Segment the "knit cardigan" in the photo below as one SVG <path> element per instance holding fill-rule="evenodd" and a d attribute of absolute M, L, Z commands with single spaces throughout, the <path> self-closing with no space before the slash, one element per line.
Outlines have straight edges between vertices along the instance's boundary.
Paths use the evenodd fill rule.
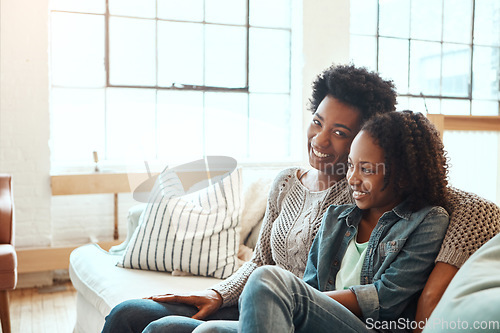
<path fill-rule="evenodd" d="M 249 276 L 257 267 L 265 265 L 276 265 L 285 269 L 302 278 L 306 266 L 308 253 L 321 223 L 324 214 L 330 205 L 350 204 L 354 202 L 346 179 L 343 179 L 324 191 L 318 192 L 311 192 L 301 183 L 297 175 L 299 168 L 290 168 L 280 172 L 273 182 L 269 195 L 267 206 L 258 241 L 256 245 L 252 259 L 244 264 L 230 277 L 211 288 L 219 293 L 223 300 L 223 307 L 235 305 Z M 454 265 L 459 268 L 476 250 L 500 231 L 500 210 L 498 206 L 476 195 L 450 187 L 450 223 L 441 249 L 436 260 Z"/>

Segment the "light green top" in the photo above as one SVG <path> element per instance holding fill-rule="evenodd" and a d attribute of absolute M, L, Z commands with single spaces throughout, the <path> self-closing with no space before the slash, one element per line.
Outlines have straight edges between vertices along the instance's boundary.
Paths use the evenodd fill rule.
<path fill-rule="evenodd" d="M 355 285 L 360 285 L 360 275 L 366 252 L 368 246 L 368 242 L 362 243 L 360 244 L 356 242 L 354 237 L 349 243 L 345 254 L 343 259 L 341 263 L 341 267 L 338 273 L 337 273 L 335 286 L 336 290 L 343 290 Z"/>

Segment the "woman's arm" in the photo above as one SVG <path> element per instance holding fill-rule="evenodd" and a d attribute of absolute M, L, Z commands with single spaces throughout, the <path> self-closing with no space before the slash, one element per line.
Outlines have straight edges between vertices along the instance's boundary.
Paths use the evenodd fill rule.
<path fill-rule="evenodd" d="M 438 303 L 449 284 L 459 269 L 452 265 L 442 262 L 438 262 L 431 273 L 422 293 L 419 299 L 416 315 L 415 322 L 425 322 L 430 316 L 432 312 Z M 415 333 L 420 333 L 422 329 L 418 328 L 413 331 Z"/>
<path fill-rule="evenodd" d="M 278 199 L 279 189 L 278 185 L 287 174 L 286 170 L 278 175 L 274 181 L 269 194 L 266 210 L 262 226 L 253 256 L 251 260 L 243 264 L 233 275 L 209 289 L 192 293 L 155 295 L 148 298 L 158 302 L 187 304 L 198 308 L 199 312 L 192 317 L 198 319 L 203 319 L 215 312 L 223 306 L 230 306 L 236 304 L 246 282 L 250 275 L 257 267 L 268 264 L 273 264 L 270 242 L 270 238 L 272 225 L 279 213 L 279 208 Z"/>

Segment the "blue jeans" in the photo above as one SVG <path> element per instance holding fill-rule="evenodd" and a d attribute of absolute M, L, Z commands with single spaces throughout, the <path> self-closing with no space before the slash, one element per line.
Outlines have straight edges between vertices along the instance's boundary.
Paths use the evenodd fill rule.
<path fill-rule="evenodd" d="M 102 333 L 143 333 L 173 332 L 178 333 L 191 332 L 204 321 L 189 318 L 194 315 L 197 311 L 195 307 L 183 304 L 160 303 L 147 299 L 133 299 L 121 303 L 114 307 L 107 317 Z M 228 307 L 221 309 L 214 314 L 208 317 L 207 320 L 238 320 L 238 311 L 237 307 Z"/>
<path fill-rule="evenodd" d="M 249 278 L 239 301 L 240 314 L 239 331 L 256 333 L 263 332 L 283 333 L 296 332 L 323 332 L 327 333 L 336 332 L 375 332 L 366 327 L 365 323 L 341 304 L 310 286 L 291 273 L 275 266 L 263 266 L 255 270 Z"/>

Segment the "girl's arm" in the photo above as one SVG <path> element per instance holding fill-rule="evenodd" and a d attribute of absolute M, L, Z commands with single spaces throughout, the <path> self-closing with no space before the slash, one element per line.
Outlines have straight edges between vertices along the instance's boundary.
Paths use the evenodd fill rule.
<path fill-rule="evenodd" d="M 402 312 L 418 293 L 422 291 L 434 265 L 434 261 L 438 253 L 448 225 L 448 214 L 440 207 L 434 207 L 406 240 L 401 250 L 396 257 L 378 278 L 373 283 L 364 285 L 354 286 L 350 288 L 355 294 L 362 312 L 363 318 L 371 318 L 377 320 L 391 320 L 400 316 Z"/>
<path fill-rule="evenodd" d="M 326 295 L 335 300 L 351 311 L 354 314 L 359 317 L 361 317 L 362 313 L 360 308 L 355 294 L 350 290 L 337 290 L 333 291 L 324 292 Z"/>

